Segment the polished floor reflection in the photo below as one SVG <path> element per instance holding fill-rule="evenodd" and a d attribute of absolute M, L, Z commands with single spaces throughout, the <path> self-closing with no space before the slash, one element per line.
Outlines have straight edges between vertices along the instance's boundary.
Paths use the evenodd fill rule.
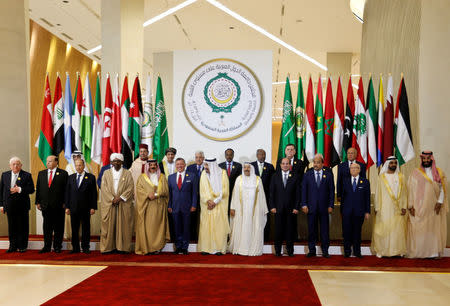
<path fill-rule="evenodd" d="M 321 302 L 324 305 L 434 305 L 449 305 L 450 297 L 450 273 L 392 272 L 358 271 L 326 271 L 310 270 L 309 273 Z"/>
<path fill-rule="evenodd" d="M 100 266 L 68 266 L 46 265 L 6 265 L 0 264 L 0 305 L 39 305 L 100 271 L 106 267 Z"/>

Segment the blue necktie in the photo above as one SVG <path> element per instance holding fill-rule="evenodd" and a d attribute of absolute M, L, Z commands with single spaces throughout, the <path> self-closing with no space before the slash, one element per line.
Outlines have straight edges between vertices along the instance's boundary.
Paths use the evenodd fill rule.
<path fill-rule="evenodd" d="M 201 166 L 199 165 L 197 165 L 198 176 L 200 177 L 201 175 Z"/>
<path fill-rule="evenodd" d="M 78 174 L 77 183 L 77 187 L 81 186 L 80 185 L 81 178 L 81 174 Z"/>
<path fill-rule="evenodd" d="M 317 186 L 319 189 L 320 185 L 320 180 L 321 182 L 320 176 L 320 172 L 317 172 L 316 181 Z"/>
<path fill-rule="evenodd" d="M 352 186 L 353 186 L 353 191 L 355 192 L 356 191 L 357 181 L 356 183 L 356 178 L 354 178 Z"/>

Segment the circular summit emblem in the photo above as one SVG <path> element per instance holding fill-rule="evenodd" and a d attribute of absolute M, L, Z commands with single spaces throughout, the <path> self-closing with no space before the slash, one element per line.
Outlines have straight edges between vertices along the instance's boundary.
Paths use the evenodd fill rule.
<path fill-rule="evenodd" d="M 262 100 L 262 92 L 259 83 L 254 74 L 250 69 L 243 64 L 230 59 L 215 59 L 202 64 L 194 70 L 186 81 L 183 92 L 183 109 L 186 117 L 195 130 L 204 136 L 211 139 L 223 141 L 238 138 L 250 129 L 258 117 L 261 108 Z"/>

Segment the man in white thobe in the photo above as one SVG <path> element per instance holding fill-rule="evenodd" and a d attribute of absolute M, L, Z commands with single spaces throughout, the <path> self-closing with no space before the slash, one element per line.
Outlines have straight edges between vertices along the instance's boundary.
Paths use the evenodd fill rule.
<path fill-rule="evenodd" d="M 267 215 L 268 211 L 263 186 L 260 177 L 256 176 L 254 168 L 250 163 L 245 163 L 243 168 L 242 175 L 237 178 L 233 191 L 230 214 L 231 235 L 229 243 L 229 251 L 234 254 L 253 256 L 262 255 L 264 243 L 264 230 L 267 219 Z"/>

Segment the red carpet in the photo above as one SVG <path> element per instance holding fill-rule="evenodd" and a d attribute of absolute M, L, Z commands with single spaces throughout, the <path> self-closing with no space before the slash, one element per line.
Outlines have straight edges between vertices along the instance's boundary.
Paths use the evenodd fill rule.
<path fill-rule="evenodd" d="M 307 270 L 285 270 L 206 268 L 179 268 L 141 267 L 109 267 L 98 273 L 47 302 L 45 305 L 65 305 L 88 304 L 120 305 L 153 304 L 285 304 L 321 305 Z"/>
<path fill-rule="evenodd" d="M 450 257 L 445 257 L 438 260 L 420 259 L 386 258 L 378 258 L 374 256 L 366 256 L 362 259 L 354 258 L 346 258 L 337 255 L 327 259 L 321 257 L 307 258 L 303 255 L 297 255 L 293 257 L 276 257 L 272 255 L 266 255 L 254 257 L 239 256 L 229 254 L 221 256 L 210 255 L 204 256 L 198 253 L 191 253 L 187 256 L 168 253 L 163 253 L 159 255 L 141 256 L 133 254 L 119 254 L 103 255 L 98 251 L 93 251 L 90 255 L 82 254 L 69 254 L 69 251 L 64 251 L 59 254 L 53 253 L 39 254 L 37 250 L 30 250 L 25 253 L 6 253 L 6 250 L 0 250 L 0 263 L 34 263 L 57 264 L 106 265 L 145 265 L 146 263 L 189 264 L 206 264 L 249 265 L 270 265 L 295 266 L 302 269 L 326 269 L 330 268 L 341 269 L 365 269 L 376 270 L 385 269 L 403 271 L 423 271 L 450 272 Z"/>

